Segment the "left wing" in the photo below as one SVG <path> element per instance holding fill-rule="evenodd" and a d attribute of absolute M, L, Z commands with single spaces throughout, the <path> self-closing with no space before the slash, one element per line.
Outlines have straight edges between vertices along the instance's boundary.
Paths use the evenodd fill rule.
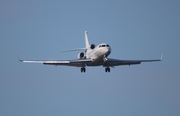
<path fill-rule="evenodd" d="M 162 54 L 160 59 L 146 60 L 126 60 L 112 59 L 106 59 L 106 61 L 105 65 L 112 66 L 110 67 L 116 66 L 125 65 L 129 65 L 140 64 L 142 62 L 148 62 L 161 61 L 163 59 L 163 55 Z"/>
<path fill-rule="evenodd" d="M 80 59 L 72 60 L 23 60 L 19 59 L 19 61 L 29 63 L 41 63 L 47 65 L 53 65 L 57 66 L 60 65 L 67 66 L 82 67 L 86 66 L 87 63 L 91 63 L 93 61 L 90 59 L 82 59 L 78 60 Z"/>

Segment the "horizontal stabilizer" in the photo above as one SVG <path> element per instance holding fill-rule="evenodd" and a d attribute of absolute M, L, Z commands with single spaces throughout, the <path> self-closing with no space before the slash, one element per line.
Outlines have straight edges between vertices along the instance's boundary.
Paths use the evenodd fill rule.
<path fill-rule="evenodd" d="M 64 50 L 60 52 L 69 52 L 82 50 L 86 50 L 88 48 L 76 48 L 76 49 Z"/>

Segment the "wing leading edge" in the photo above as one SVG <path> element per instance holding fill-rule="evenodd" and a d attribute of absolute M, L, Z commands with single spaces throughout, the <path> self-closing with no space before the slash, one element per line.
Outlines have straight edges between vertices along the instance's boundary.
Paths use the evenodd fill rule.
<path fill-rule="evenodd" d="M 18 56 L 18 58 L 20 62 L 33 63 L 41 63 L 45 65 L 49 65 L 62 66 L 69 66 L 80 67 L 84 67 L 88 64 L 93 62 L 92 59 L 83 59 L 67 60 L 21 60 Z M 113 59 L 105 58 L 106 61 L 105 62 L 103 66 L 109 66 L 111 67 L 123 65 L 131 65 L 140 64 L 142 62 L 150 62 L 161 61 L 163 58 L 163 54 L 162 54 L 160 59 L 146 60 L 127 60 Z"/>
<path fill-rule="evenodd" d="M 90 59 L 82 59 L 78 60 L 80 59 L 74 60 L 22 60 L 18 58 L 20 62 L 33 63 L 41 63 L 45 65 L 52 65 L 59 66 L 57 65 L 67 66 L 82 67 L 86 66 L 87 63 L 91 63 L 93 61 Z"/>

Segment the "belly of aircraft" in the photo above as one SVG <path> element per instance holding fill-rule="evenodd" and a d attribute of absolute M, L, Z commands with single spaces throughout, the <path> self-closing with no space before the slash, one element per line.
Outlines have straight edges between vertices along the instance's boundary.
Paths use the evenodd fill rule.
<path fill-rule="evenodd" d="M 102 51 L 97 51 L 93 54 L 95 55 L 90 57 L 94 60 L 92 62 L 87 64 L 87 66 L 100 66 L 104 64 L 104 55 L 108 56 L 110 53 L 111 52 L 107 53 L 103 53 Z"/>
<path fill-rule="evenodd" d="M 93 62 L 87 64 L 87 66 L 99 66 L 104 64 L 103 57 L 97 57 L 99 58 L 94 58 Z"/>

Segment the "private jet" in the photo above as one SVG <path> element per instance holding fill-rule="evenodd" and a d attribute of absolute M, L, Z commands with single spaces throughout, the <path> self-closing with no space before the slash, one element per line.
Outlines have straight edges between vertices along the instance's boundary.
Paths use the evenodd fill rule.
<path fill-rule="evenodd" d="M 93 66 L 93 67 L 97 66 L 101 66 L 105 67 L 105 72 L 110 72 L 110 67 L 114 68 L 116 66 L 127 65 L 131 66 L 130 65 L 140 64 L 142 62 L 148 62 L 161 61 L 163 57 L 163 55 L 162 54 L 160 59 L 146 60 L 128 60 L 114 59 L 108 58 L 111 52 L 111 48 L 109 44 L 103 43 L 102 43 L 97 46 L 93 45 L 95 44 L 90 44 L 88 38 L 88 33 L 89 32 L 85 31 L 85 48 L 80 48 L 68 50 L 62 51 L 63 52 L 68 52 L 81 50 L 85 50 L 85 52 L 80 52 L 77 57 L 78 57 L 78 59 L 72 60 L 23 60 L 18 57 L 18 58 L 20 62 L 33 63 L 41 63 L 45 65 L 65 66 L 67 66 L 80 67 L 81 72 L 86 72 L 86 67 L 89 66 Z"/>

